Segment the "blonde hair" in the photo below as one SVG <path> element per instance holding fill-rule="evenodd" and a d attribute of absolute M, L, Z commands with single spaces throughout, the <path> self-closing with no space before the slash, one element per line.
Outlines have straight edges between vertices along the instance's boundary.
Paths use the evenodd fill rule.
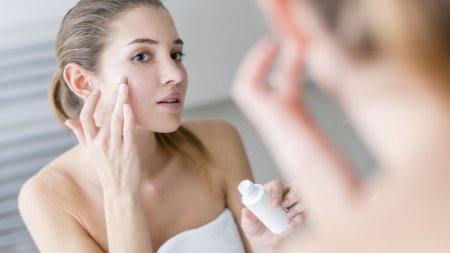
<path fill-rule="evenodd" d="M 57 37 L 56 46 L 56 53 L 58 64 L 58 69 L 53 77 L 49 91 L 49 99 L 53 112 L 62 123 L 68 119 L 79 119 L 80 112 L 84 103 L 67 85 L 62 74 L 62 70 L 70 63 L 75 63 L 92 73 L 97 73 L 100 67 L 99 62 L 100 57 L 105 46 L 108 41 L 108 36 L 111 32 L 111 23 L 121 14 L 136 7 L 146 6 L 154 8 L 162 8 L 167 11 L 161 1 L 157 0 L 82 0 L 67 13 L 63 20 Z M 156 133 L 157 141 L 173 155 L 178 155 L 196 169 L 200 171 L 203 179 L 207 182 L 207 168 L 212 168 L 212 164 L 210 156 L 207 150 L 197 136 L 182 125 L 179 129 L 171 133 Z"/>
<path fill-rule="evenodd" d="M 327 25 L 344 47 L 356 57 L 367 59 L 382 54 L 388 54 L 400 57 L 407 64 L 411 64 L 419 70 L 446 83 L 450 82 L 450 1 L 446 0 L 311 0 L 310 2 L 316 7 Z"/>

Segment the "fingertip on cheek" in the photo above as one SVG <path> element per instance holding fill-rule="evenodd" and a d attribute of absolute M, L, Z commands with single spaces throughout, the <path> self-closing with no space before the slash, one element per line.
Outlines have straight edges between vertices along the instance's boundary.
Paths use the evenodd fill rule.
<path fill-rule="evenodd" d="M 126 77 L 124 76 L 119 76 L 116 81 L 119 85 L 126 82 Z"/>

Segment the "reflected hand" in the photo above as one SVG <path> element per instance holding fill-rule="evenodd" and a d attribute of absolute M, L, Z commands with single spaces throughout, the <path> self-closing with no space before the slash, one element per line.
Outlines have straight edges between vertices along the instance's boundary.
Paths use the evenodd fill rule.
<path fill-rule="evenodd" d="M 270 22 L 280 42 L 276 43 L 267 39 L 259 42 L 245 57 L 240 67 L 234 82 L 231 96 L 247 118 L 259 133 L 285 177 L 296 181 L 305 203 L 308 207 L 311 227 L 316 231 L 328 231 L 350 219 L 350 214 L 354 204 L 355 196 L 360 194 L 359 184 L 349 165 L 343 159 L 313 120 L 304 102 L 302 85 L 304 48 L 299 42 L 299 36 L 291 36 L 292 27 L 286 28 L 286 22 Z M 259 0 L 268 21 L 279 20 L 280 8 L 279 1 L 269 0 Z M 275 69 L 271 74 L 271 68 L 278 54 L 279 57 Z"/>

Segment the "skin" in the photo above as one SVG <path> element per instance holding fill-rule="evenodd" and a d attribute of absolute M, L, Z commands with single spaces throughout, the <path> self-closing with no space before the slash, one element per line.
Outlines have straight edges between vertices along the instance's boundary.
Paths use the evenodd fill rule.
<path fill-rule="evenodd" d="M 102 55 L 100 73 L 90 73 L 76 64 L 68 64 L 64 70 L 64 78 L 72 90 L 86 101 L 78 121 L 70 120 L 65 124 L 73 130 L 80 143 L 50 163 L 24 185 L 19 196 L 19 207 L 23 218 L 33 238 L 41 252 L 156 252 L 165 241 L 182 232 L 212 222 L 227 206 L 232 212 L 237 224 L 244 223 L 240 231 L 248 252 L 273 252 L 275 245 L 301 223 L 303 207 L 299 206 L 290 209 L 291 227 L 284 235 L 272 235 L 241 203 L 237 185 L 244 179 L 252 179 L 250 168 L 239 135 L 233 127 L 221 121 L 205 121 L 187 122 L 182 124 L 197 135 L 207 148 L 217 169 L 208 171 L 212 190 L 205 185 L 197 172 L 178 157 L 172 155 L 157 145 L 154 132 L 172 132 L 181 125 L 180 118 L 187 85 L 187 73 L 180 58 L 183 47 L 178 41 L 179 37 L 169 14 L 162 9 L 140 7 L 124 13 L 113 22 L 111 38 Z M 298 202 L 299 198 L 294 189 L 282 199 L 283 183 L 274 180 L 265 185 L 275 206 L 282 205 L 286 207 Z M 178 109 L 168 109 L 156 103 L 171 93 L 178 94 L 182 104 Z M 152 43 L 129 43 L 141 38 L 149 38 L 159 43 Z"/>
<path fill-rule="evenodd" d="M 448 252 L 450 248 L 448 241 L 450 234 L 448 214 L 450 210 L 450 167 L 448 130 L 450 126 L 450 93 L 439 88 L 449 84 L 442 83 L 403 59 L 395 52 L 387 52 L 368 62 L 361 62 L 346 53 L 325 26 L 316 11 L 307 1 L 289 0 L 282 1 L 258 0 L 259 4 L 273 30 L 274 38 L 261 41 L 246 56 L 237 75 L 233 88 L 233 97 L 263 138 L 283 173 L 287 176 L 294 179 L 310 212 L 310 230 L 294 234 L 279 247 L 279 252 Z M 364 182 L 358 180 L 347 163 L 313 121 L 302 99 L 302 86 L 298 83 L 305 69 L 309 71 L 322 89 L 327 92 L 340 103 L 363 140 L 377 159 L 380 167 L 379 173 Z M 279 50 L 278 65 L 272 75 L 272 89 L 267 88 L 267 78 Z"/>

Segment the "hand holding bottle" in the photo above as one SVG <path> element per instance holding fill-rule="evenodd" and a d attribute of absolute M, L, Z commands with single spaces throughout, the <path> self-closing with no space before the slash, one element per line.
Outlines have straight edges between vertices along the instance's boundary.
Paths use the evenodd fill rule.
<path fill-rule="evenodd" d="M 285 186 L 278 180 L 271 181 L 263 186 L 255 184 L 248 180 L 244 180 L 239 186 L 239 190 L 243 196 L 243 201 L 246 206 L 242 211 L 241 226 L 249 241 L 254 252 L 273 252 L 273 248 L 278 244 L 281 239 L 288 235 L 304 221 L 304 206 L 299 202 L 299 198 L 294 189 Z"/>

